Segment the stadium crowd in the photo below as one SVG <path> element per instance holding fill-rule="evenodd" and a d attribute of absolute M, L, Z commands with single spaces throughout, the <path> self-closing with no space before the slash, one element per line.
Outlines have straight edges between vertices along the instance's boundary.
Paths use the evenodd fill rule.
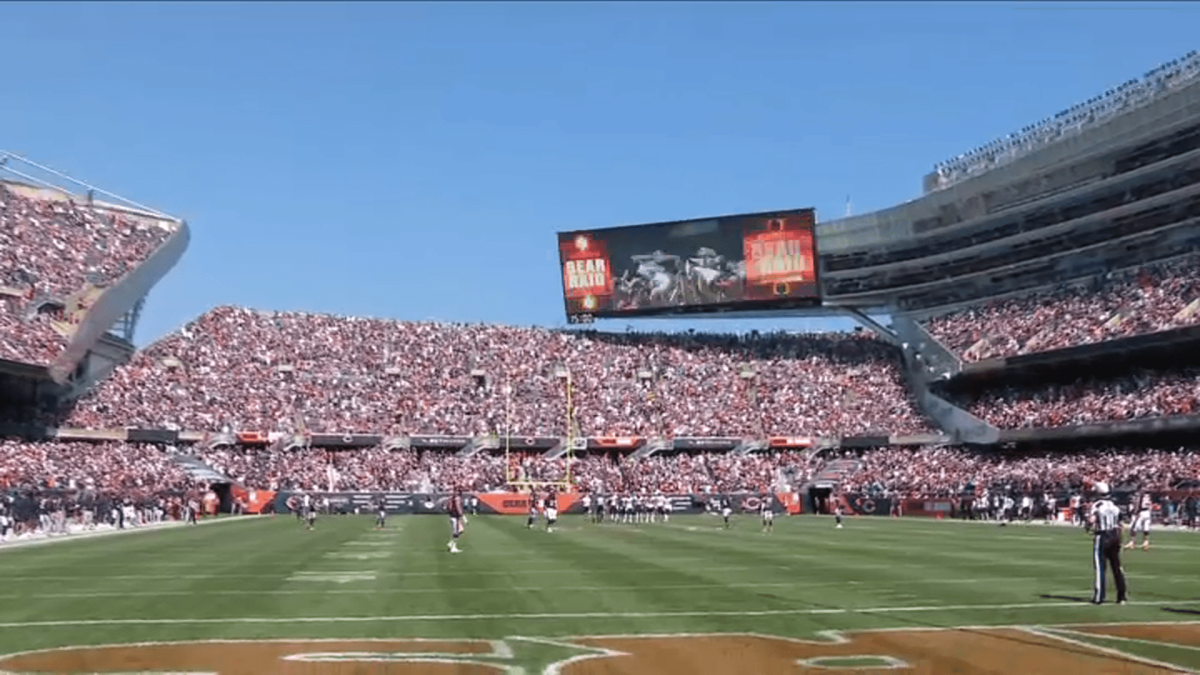
<path fill-rule="evenodd" d="M 1200 369 L 1184 368 L 1176 371 L 1143 371 L 1131 376 L 1113 379 L 1088 378 L 1061 385 L 1027 385 L 990 389 L 973 396 L 964 396 L 957 401 L 974 414 L 999 427 L 1011 429 L 1068 426 L 1091 423 L 1196 414 L 1200 409 Z"/>
<path fill-rule="evenodd" d="M 137 492 L 156 493 L 185 490 L 193 487 L 190 480 L 161 448 L 155 446 L 118 443 L 47 442 L 0 441 L 0 490 L 15 488 L 89 490 L 131 493 Z"/>
<path fill-rule="evenodd" d="M 1111 272 L 1083 283 L 1062 286 L 1020 297 L 1003 299 L 928 319 L 924 325 L 934 337 L 968 361 L 1040 352 L 1194 325 L 1200 321 L 1200 255 L 1190 255 L 1133 269 Z"/>
<path fill-rule="evenodd" d="M 859 470 L 848 477 L 841 489 L 849 493 L 891 493 L 919 498 L 948 497 L 994 488 L 1026 494 L 1078 492 L 1091 482 L 1105 480 L 1116 489 L 1161 491 L 1173 489 L 1185 481 L 1200 481 L 1200 449 L 1180 448 L 1175 450 L 1118 448 L 1097 449 L 1084 452 L 1052 452 L 1016 455 L 946 446 L 916 449 L 908 447 L 888 447 L 857 453 L 845 452 L 846 457 L 858 457 L 861 461 Z"/>
<path fill-rule="evenodd" d="M 139 353 L 64 415 L 66 425 L 99 428 L 132 426 L 210 431 L 361 432 L 429 434 L 565 435 L 567 381 L 571 387 L 578 435 L 763 436 L 767 433 L 821 435 L 922 432 L 930 429 L 909 396 L 900 368 L 898 349 L 863 333 L 828 335 L 727 335 L 572 332 L 488 325 L 406 322 L 220 307 Z"/>
<path fill-rule="evenodd" d="M 0 541 L 71 533 L 94 529 L 135 527 L 159 522 L 167 518 L 179 519 L 183 508 L 207 490 L 207 485 L 193 481 L 160 447 L 120 443 L 34 442 L 3 440 L 0 444 Z"/>
<path fill-rule="evenodd" d="M 32 305 L 54 300 L 61 305 L 67 297 L 91 285 L 102 287 L 114 282 L 149 256 L 171 233 L 167 225 L 117 213 L 113 210 L 36 194 L 31 188 L 0 183 L 0 358 L 27 363 L 45 364 L 52 360 L 65 344 L 63 337 L 55 331 L 48 316 L 38 314 L 39 308 Z"/>
<path fill-rule="evenodd" d="M 293 451 L 220 448 L 199 452 L 208 465 L 249 487 L 276 490 L 298 489 L 312 491 L 400 491 L 420 493 L 444 492 L 459 489 L 481 492 L 507 491 L 508 479 L 549 482 L 569 482 L 592 492 L 714 493 L 771 490 L 784 486 L 799 487 L 812 473 L 804 453 L 733 455 L 714 454 L 655 456 L 633 459 L 594 454 L 568 459 L 549 459 L 536 455 L 477 454 L 467 457 L 441 452 L 391 451 L 378 448 L 348 451 Z"/>

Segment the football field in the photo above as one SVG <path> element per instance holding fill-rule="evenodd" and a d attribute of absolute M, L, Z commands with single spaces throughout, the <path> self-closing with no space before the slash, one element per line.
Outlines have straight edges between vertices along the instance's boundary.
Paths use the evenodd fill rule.
<path fill-rule="evenodd" d="M 1091 605 L 1091 538 L 1074 528 L 949 522 L 923 519 L 850 518 L 840 531 L 825 517 L 778 518 L 774 533 L 762 534 L 757 517 L 737 515 L 730 531 L 712 516 L 678 517 L 668 523 L 593 525 L 581 517 L 567 517 L 553 533 L 526 529 L 523 517 L 472 516 L 457 555 L 447 553 L 448 519 L 434 516 L 393 517 L 385 530 L 374 530 L 371 516 L 323 517 L 310 533 L 293 517 L 239 519 L 0 551 L 0 673 L 573 673 L 684 673 L 869 672 L 986 673 L 1147 673 L 1200 671 L 1200 535 L 1156 531 L 1151 551 L 1124 551 L 1130 604 Z"/>

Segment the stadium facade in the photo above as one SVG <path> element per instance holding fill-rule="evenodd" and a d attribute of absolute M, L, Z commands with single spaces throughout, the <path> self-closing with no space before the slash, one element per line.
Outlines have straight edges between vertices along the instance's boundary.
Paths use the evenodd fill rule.
<path fill-rule="evenodd" d="M 875 212 L 818 224 L 824 305 L 857 311 L 880 311 L 893 315 L 893 327 L 902 344 L 912 385 L 926 413 L 956 440 L 979 443 L 1001 442 L 1001 431 L 931 392 L 931 383 L 958 378 L 965 367 L 962 358 L 933 338 L 922 326 L 922 319 L 985 302 L 1067 284 L 1192 253 L 1200 246 L 1200 57 L 1192 53 L 1095 98 L 940 165 L 924 179 L 924 195 L 912 201 Z"/>

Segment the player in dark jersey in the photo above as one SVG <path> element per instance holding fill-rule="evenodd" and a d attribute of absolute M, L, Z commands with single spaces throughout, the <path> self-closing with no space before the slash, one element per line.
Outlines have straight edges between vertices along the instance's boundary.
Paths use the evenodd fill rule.
<path fill-rule="evenodd" d="M 386 521 L 387 511 L 385 503 L 381 497 L 376 503 L 376 514 L 375 529 L 384 529 L 386 525 Z"/>
<path fill-rule="evenodd" d="M 724 523 L 724 529 L 731 529 L 732 501 L 725 497 L 722 497 L 718 499 L 718 504 Z"/>
<path fill-rule="evenodd" d="M 448 544 L 448 549 L 450 553 L 458 553 L 462 551 L 457 546 L 457 541 L 463 532 L 464 526 L 464 521 L 463 500 L 460 492 L 457 488 L 453 494 L 447 502 L 446 508 L 451 522 L 452 538 Z"/>
<path fill-rule="evenodd" d="M 762 500 L 760 508 L 764 533 L 768 533 L 773 532 L 774 518 L 775 514 L 773 504 L 769 498 Z"/>

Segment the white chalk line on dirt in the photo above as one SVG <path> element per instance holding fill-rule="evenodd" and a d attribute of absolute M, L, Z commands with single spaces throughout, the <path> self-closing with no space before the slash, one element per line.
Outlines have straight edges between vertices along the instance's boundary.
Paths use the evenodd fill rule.
<path fill-rule="evenodd" d="M 1055 640 L 1081 648 L 1098 652 L 1122 659 L 1137 662 L 1180 673 L 1188 673 L 1196 671 L 1168 662 L 1159 660 L 1136 654 L 1125 652 L 1093 643 L 1095 642 L 1077 640 L 1062 632 L 1046 630 L 1038 627 L 1026 627 L 1019 629 L 1032 635 Z"/>
<path fill-rule="evenodd" d="M 1173 648 L 1191 651 L 1200 651 L 1200 646 L 1165 642 L 1140 638 L 1136 638 L 1099 632 L 1091 632 L 1072 630 L 1060 627 L 1038 626 L 1036 629 L 1040 632 L 1051 632 L 1056 634 L 1060 633 L 1083 638 L 1098 638 L 1102 639 L 1127 642 L 1162 648 Z"/>
<path fill-rule="evenodd" d="M 129 619 L 71 619 L 0 623 L 0 628 L 37 628 L 82 626 L 228 624 L 307 624 L 368 623 L 523 620 L 682 618 L 689 617 L 744 617 L 913 613 L 1051 608 L 1075 608 L 1096 611 L 1091 603 L 1062 602 L 874 607 L 848 608 L 815 608 L 768 610 L 692 610 L 649 612 L 609 612 L 403 615 L 381 616 L 299 617 L 240 617 Z M 1160 606 L 1166 604 L 1191 606 L 1200 604 L 1200 600 L 1181 600 L 1177 601 L 1132 601 L 1127 605 Z"/>

